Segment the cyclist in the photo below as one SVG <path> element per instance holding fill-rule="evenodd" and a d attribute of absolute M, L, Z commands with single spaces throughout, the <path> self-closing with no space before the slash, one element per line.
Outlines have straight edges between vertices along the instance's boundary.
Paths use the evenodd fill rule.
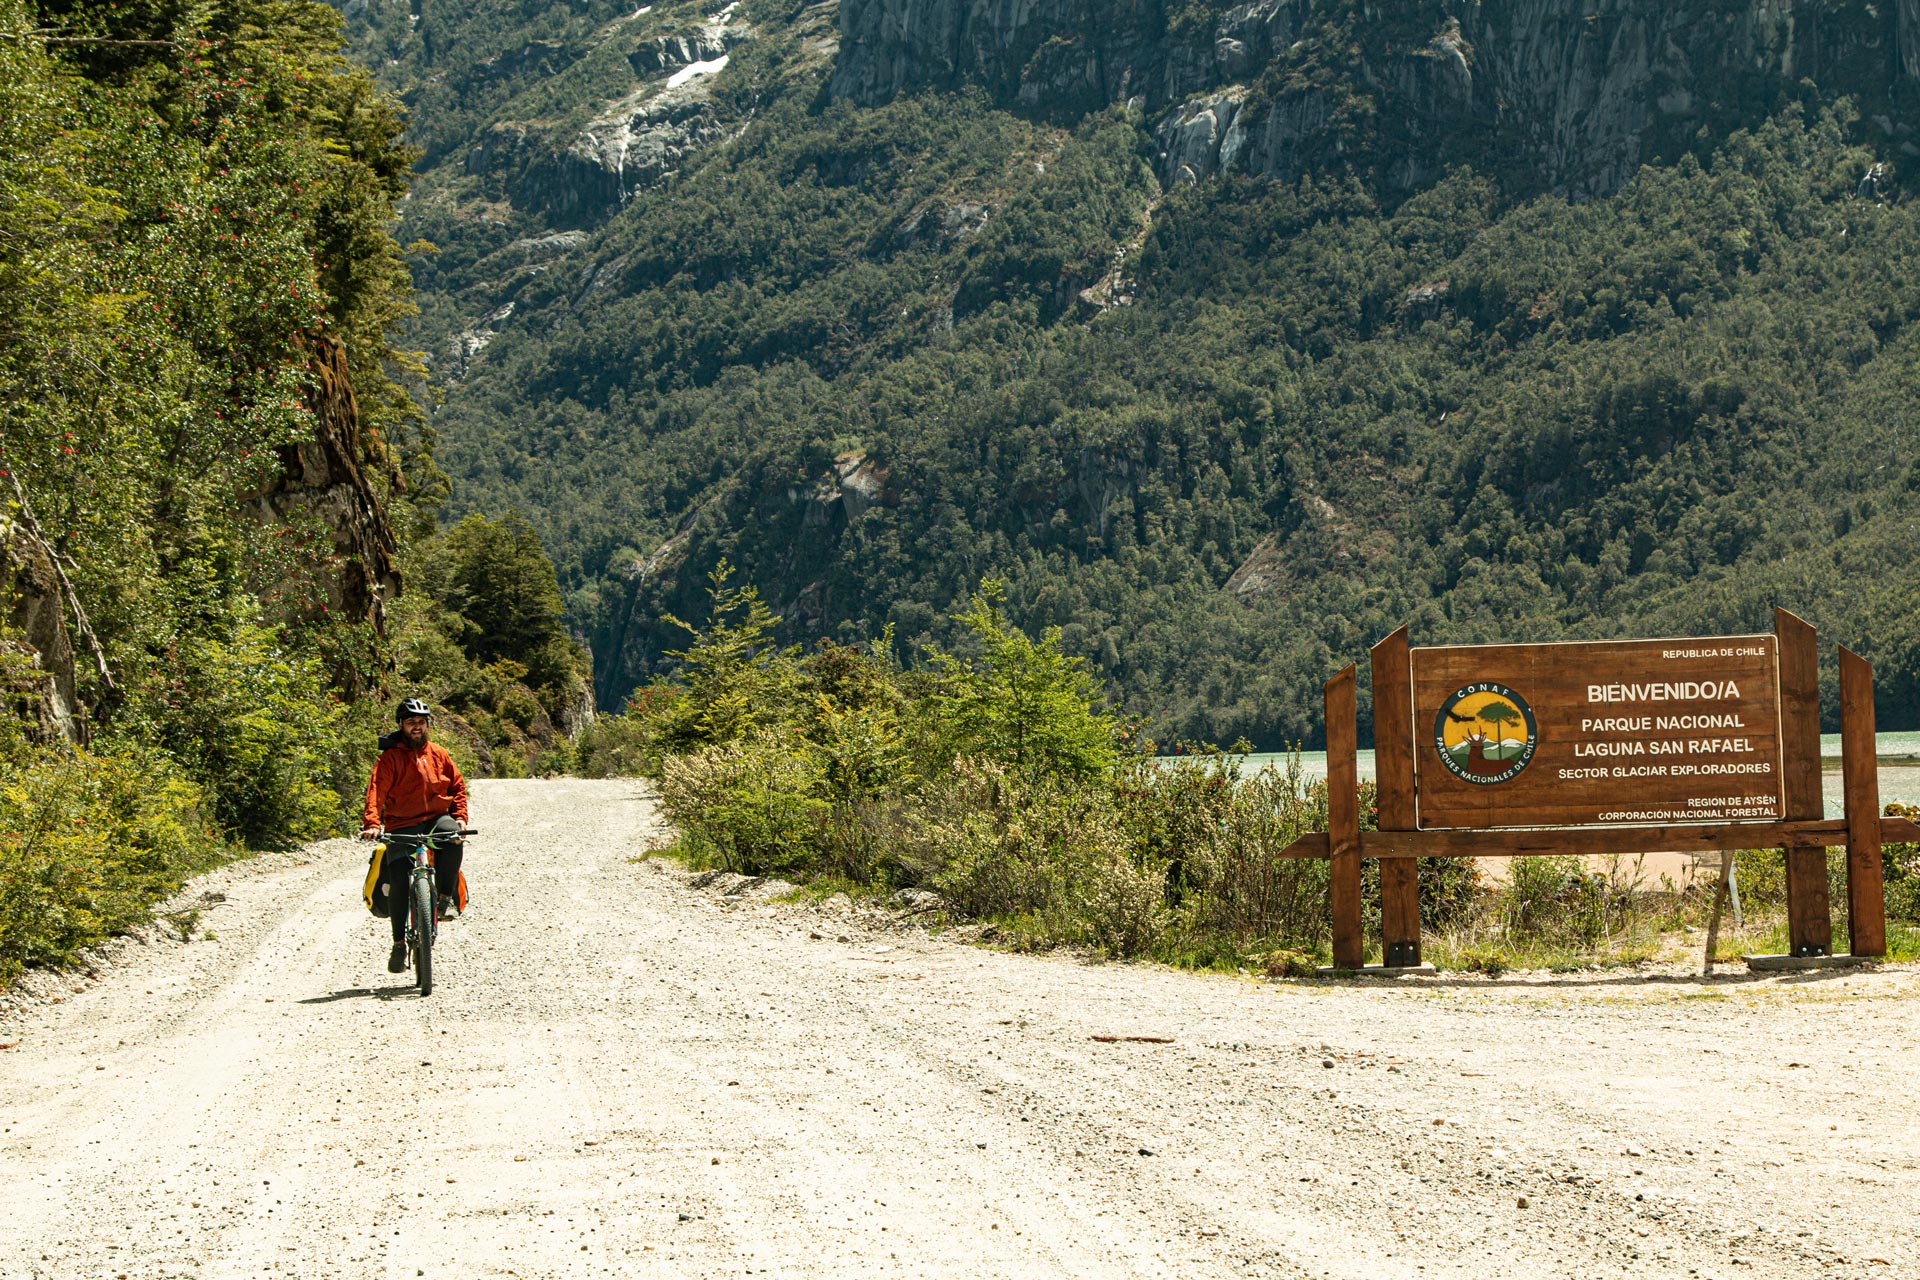
<path fill-rule="evenodd" d="M 455 834 L 468 823 L 468 798 L 465 780 L 447 750 L 430 741 L 431 708 L 418 698 L 408 698 L 395 710 L 399 730 L 380 739 L 383 749 L 373 769 L 366 795 L 360 840 L 372 841 L 384 828 L 390 836 L 433 834 L 444 838 L 435 844 L 435 866 L 440 918 L 452 919 L 464 845 Z M 393 943 L 387 970 L 398 974 L 406 968 L 405 939 L 410 858 L 389 853 L 381 869 L 382 889 L 389 904 Z"/>

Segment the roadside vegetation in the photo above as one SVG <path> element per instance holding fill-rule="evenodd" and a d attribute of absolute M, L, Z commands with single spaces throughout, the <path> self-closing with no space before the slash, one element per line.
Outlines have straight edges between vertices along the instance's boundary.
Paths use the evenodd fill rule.
<path fill-rule="evenodd" d="M 336 831 L 356 799 L 395 696 L 417 692 L 455 708 L 447 723 L 456 753 L 475 772 L 523 772 L 570 760 L 556 725 L 584 718 L 587 661 L 562 628 L 553 568 L 524 520 L 475 517 L 440 533 L 434 522 L 449 490 L 409 391 L 420 365 L 387 337 L 412 307 L 406 263 L 390 232 L 412 161 L 397 103 L 341 58 L 338 14 L 308 0 L 225 0 L 203 7 L 0 2 L 0 981 L 133 925 L 189 875 L 247 848 L 281 847 Z M 343 608 L 343 538 L 361 520 L 364 545 L 390 540 L 407 592 L 386 611 Z M 328 465 L 365 477 L 364 512 L 268 501 L 309 464 L 299 451 L 351 453 Z M 333 438 L 316 445 L 321 402 L 334 406 Z"/>
<path fill-rule="evenodd" d="M 1435 929 L 1428 921 L 1424 957 L 1443 968 L 1498 974 L 1511 969 L 1565 970 L 1680 961 L 1702 963 L 1717 890 L 1717 870 L 1706 866 L 1685 884 L 1647 872 L 1644 858 L 1620 856 L 1597 867 L 1572 857 L 1513 859 L 1505 880 L 1480 895 L 1474 909 L 1449 927 Z M 1741 922 L 1735 923 L 1730 903 L 1721 905 L 1715 962 L 1737 961 L 1744 954 L 1779 954 L 1788 951 L 1783 858 L 1778 850 L 1747 850 L 1736 853 L 1735 874 L 1741 900 Z M 1920 960 L 1920 848 L 1894 845 L 1885 850 L 1889 959 Z M 1829 850 L 1828 868 L 1834 952 L 1848 950 L 1844 850 Z"/>
<path fill-rule="evenodd" d="M 586 770 L 635 768 L 656 779 L 663 809 L 680 833 L 676 852 L 695 864 L 801 879 L 825 878 L 878 889 L 925 888 L 945 896 L 956 916 L 994 920 L 1006 940 L 1020 946 L 1082 945 L 1115 955 L 1157 955 L 1200 963 L 1228 962 L 1322 932 L 1325 866 L 1271 857 L 1297 835 L 1325 821 L 1325 789 L 1304 783 L 1297 772 L 1242 775 L 1235 756 L 1210 752 L 1160 766 L 1136 727 L 1100 710 L 1098 688 L 1084 661 L 1064 654 L 1057 631 L 1034 638 L 1007 624 L 999 583 L 985 582 L 959 618 L 968 642 L 952 651 L 928 648 L 903 662 L 889 634 L 861 646 L 824 642 L 807 652 L 774 644 L 775 619 L 752 587 L 734 586 L 724 563 L 710 580 L 711 614 L 699 627 L 687 626 L 680 677 L 642 690 L 622 717 L 603 719 L 581 745 Z"/>

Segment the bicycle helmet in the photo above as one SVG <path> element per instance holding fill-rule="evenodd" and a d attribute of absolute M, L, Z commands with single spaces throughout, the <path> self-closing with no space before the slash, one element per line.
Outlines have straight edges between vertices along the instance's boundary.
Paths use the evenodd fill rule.
<path fill-rule="evenodd" d="M 431 718 L 432 713 L 428 704 L 417 698 L 410 698 L 400 703 L 396 711 L 396 721 L 403 722 L 410 717 L 418 716 Z"/>

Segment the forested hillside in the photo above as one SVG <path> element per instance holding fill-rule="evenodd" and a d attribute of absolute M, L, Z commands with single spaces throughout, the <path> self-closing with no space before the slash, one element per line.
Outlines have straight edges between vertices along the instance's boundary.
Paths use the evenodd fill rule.
<path fill-rule="evenodd" d="M 706 573 L 725 556 L 762 589 L 793 641 L 895 635 L 902 657 L 960 634 L 950 615 L 987 573 L 1005 578 L 1013 621 L 1051 625 L 1157 733 L 1275 745 L 1317 736 L 1319 681 L 1402 620 L 1422 642 L 1755 630 L 1783 603 L 1877 663 L 1883 727 L 1920 724 L 1920 586 L 1917 582 L 1920 208 L 1904 198 L 1919 44 L 1912 5 L 1567 5 L 1554 0 L 1396 6 L 1391 16 L 1346 0 L 1236 5 L 1131 0 L 1099 18 L 1076 0 L 1001 12 L 953 2 L 913 15 L 897 1 L 492 5 L 346 3 L 355 56 L 408 102 L 422 176 L 404 211 L 422 313 L 411 332 L 433 373 L 438 459 L 456 481 L 453 510 L 522 508 L 559 564 L 570 624 L 591 642 L 603 702 L 663 672 L 678 638 L 663 614 L 698 615 Z"/>

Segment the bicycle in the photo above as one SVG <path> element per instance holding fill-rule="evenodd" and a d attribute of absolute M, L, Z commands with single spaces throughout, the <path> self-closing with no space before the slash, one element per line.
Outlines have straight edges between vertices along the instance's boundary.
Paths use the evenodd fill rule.
<path fill-rule="evenodd" d="M 412 861 L 407 898 L 408 919 L 405 944 L 422 998 L 432 992 L 432 948 L 437 935 L 438 912 L 436 875 L 433 858 L 433 848 L 448 836 L 431 833 L 404 835 L 382 832 L 379 838 L 390 851 L 403 844 L 410 844 Z M 479 833 L 479 829 L 462 827 L 452 834 L 462 839 Z"/>

